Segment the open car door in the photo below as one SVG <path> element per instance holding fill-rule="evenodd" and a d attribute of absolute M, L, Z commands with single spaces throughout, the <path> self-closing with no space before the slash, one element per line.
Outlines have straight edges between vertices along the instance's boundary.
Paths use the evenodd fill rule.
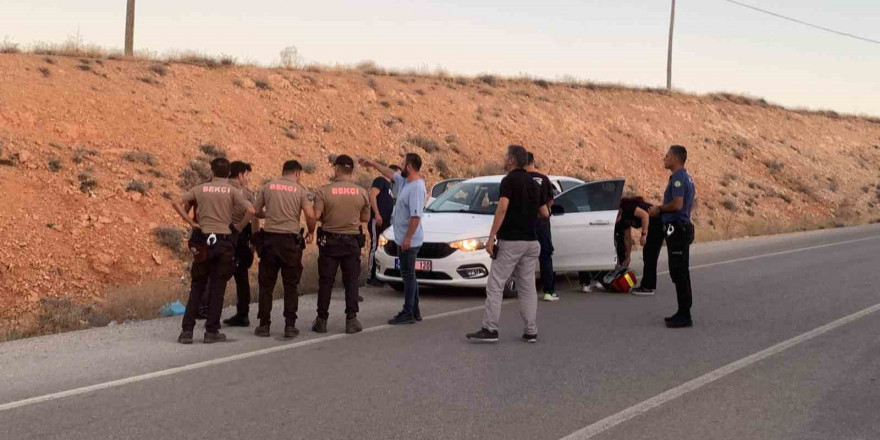
<path fill-rule="evenodd" d="M 587 183 L 570 189 L 557 197 L 552 208 L 553 214 L 551 218 L 552 240 L 555 249 L 553 259 L 555 269 L 560 272 L 609 270 L 614 268 L 617 262 L 613 239 L 614 229 L 625 181 L 624 179 L 610 179 Z"/>

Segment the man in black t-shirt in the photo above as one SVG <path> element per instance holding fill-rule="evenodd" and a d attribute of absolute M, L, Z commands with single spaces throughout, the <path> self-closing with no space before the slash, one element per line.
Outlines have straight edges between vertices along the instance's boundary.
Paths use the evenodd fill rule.
<path fill-rule="evenodd" d="M 383 176 L 379 176 L 373 182 L 369 191 L 369 195 L 371 202 L 371 215 L 368 227 L 371 240 L 371 245 L 369 255 L 369 278 L 366 284 L 376 287 L 380 287 L 384 284 L 376 278 L 376 269 L 375 254 L 378 248 L 379 237 L 391 225 L 391 217 L 394 206 L 394 201 L 392 191 L 392 183 Z"/>
<path fill-rule="evenodd" d="M 540 252 L 540 246 L 537 240 L 536 225 L 539 215 L 543 218 L 549 218 L 550 213 L 534 180 L 524 169 L 527 163 L 527 152 L 522 146 L 510 145 L 506 157 L 506 169 L 511 171 L 500 183 L 500 196 L 486 247 L 487 251 L 493 259 L 487 284 L 484 316 L 481 330 L 467 335 L 467 339 L 479 342 L 498 342 L 498 325 L 504 286 L 512 274 L 515 278 L 521 315 L 526 325 L 522 338 L 527 342 L 537 342 L 536 312 L 537 308 L 537 293 L 535 289 L 535 273 Z"/>
<path fill-rule="evenodd" d="M 650 211 L 653 205 L 644 201 L 643 197 L 623 197 L 621 201 L 617 222 L 615 226 L 615 245 L 618 256 L 618 265 L 628 267 L 630 259 L 630 252 L 633 241 L 631 234 L 631 228 L 637 228 L 641 229 L 640 244 L 643 248 L 643 272 L 641 285 L 633 289 L 632 294 L 640 296 L 653 296 L 656 285 L 656 272 L 657 262 L 665 237 L 665 232 L 659 217 L 650 217 Z"/>
<path fill-rule="evenodd" d="M 561 298 L 555 294 L 555 276 L 552 257 L 554 251 L 552 240 L 550 219 L 538 218 L 536 225 L 536 232 L 541 249 L 539 260 L 540 271 L 543 288 L 543 295 L 540 299 L 544 301 L 557 301 Z M 537 167 L 533 153 L 529 152 L 527 156 L 528 163 L 525 169 L 529 174 L 538 186 L 543 203 L 549 210 L 553 203 L 554 197 L 554 188 L 549 178 L 545 175 L 537 171 Z"/>

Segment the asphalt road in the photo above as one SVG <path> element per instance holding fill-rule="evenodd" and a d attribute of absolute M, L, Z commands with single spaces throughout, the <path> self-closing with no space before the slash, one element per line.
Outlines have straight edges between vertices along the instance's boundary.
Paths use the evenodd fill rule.
<path fill-rule="evenodd" d="M 522 326 L 516 305 L 506 301 L 502 316 L 502 341 L 495 345 L 467 344 L 463 334 L 478 329 L 482 314 L 479 294 L 426 291 L 422 312 L 432 316 L 417 325 L 394 328 L 382 324 L 400 306 L 400 296 L 388 291 L 366 291 L 361 315 L 368 332 L 342 337 L 341 297 L 335 300 L 329 336 L 307 332 L 292 342 L 258 339 L 237 328 L 227 332 L 236 340 L 225 345 L 176 345 L 179 317 L 0 344 L 0 439 L 458 439 L 542 439 L 579 438 L 618 439 L 880 439 L 880 255 L 880 226 L 865 227 L 701 245 L 692 250 L 695 328 L 674 330 L 664 328 L 662 318 L 675 310 L 674 290 L 666 274 L 655 297 L 565 291 L 561 302 L 539 304 L 539 344 L 520 342 Z M 300 330 L 314 317 L 314 297 L 303 297 Z"/>

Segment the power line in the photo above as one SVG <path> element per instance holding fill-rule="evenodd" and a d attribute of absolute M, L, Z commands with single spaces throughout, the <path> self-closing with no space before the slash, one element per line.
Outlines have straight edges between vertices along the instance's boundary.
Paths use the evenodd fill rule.
<path fill-rule="evenodd" d="M 880 40 L 876 40 L 848 33 L 813 24 L 766 10 L 753 6 L 733 0 L 722 0 L 730 3 L 779 18 L 807 26 L 828 32 L 847 37 L 875 44 L 880 44 Z"/>

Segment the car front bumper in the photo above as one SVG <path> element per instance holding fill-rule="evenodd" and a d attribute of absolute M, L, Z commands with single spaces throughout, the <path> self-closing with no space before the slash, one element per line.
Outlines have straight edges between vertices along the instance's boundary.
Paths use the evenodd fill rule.
<path fill-rule="evenodd" d="M 432 262 L 432 272 L 417 272 L 417 278 L 419 285 L 432 286 L 441 286 L 471 288 L 485 288 L 492 259 L 484 249 L 470 252 L 456 251 L 445 258 L 425 259 Z M 384 282 L 394 282 L 399 283 L 403 281 L 395 267 L 396 257 L 388 255 L 381 246 L 376 252 L 375 258 L 377 265 L 377 278 Z M 483 269 L 485 275 L 475 278 L 466 278 L 458 271 L 469 269 Z"/>

